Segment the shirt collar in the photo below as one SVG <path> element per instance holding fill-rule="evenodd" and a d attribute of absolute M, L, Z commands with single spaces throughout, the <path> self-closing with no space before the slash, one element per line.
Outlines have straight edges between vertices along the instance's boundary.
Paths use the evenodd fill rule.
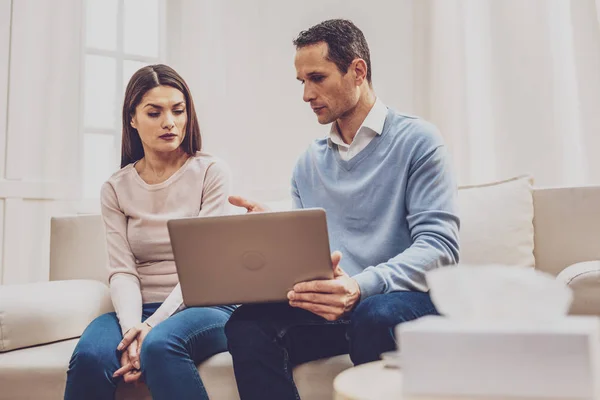
<path fill-rule="evenodd" d="M 383 129 L 388 110 L 386 105 L 377 97 L 375 102 L 362 124 L 357 131 L 357 135 L 365 128 L 369 129 L 378 135 L 382 134 Z M 337 122 L 332 122 L 329 133 L 328 141 L 329 147 L 333 143 L 341 146 L 350 147 L 343 140 L 337 129 Z"/>

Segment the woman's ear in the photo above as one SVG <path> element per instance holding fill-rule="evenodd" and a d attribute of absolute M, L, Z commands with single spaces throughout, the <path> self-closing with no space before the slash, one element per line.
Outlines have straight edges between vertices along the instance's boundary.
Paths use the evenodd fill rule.
<path fill-rule="evenodd" d="M 130 125 L 135 129 L 137 129 L 137 122 L 135 116 L 133 116 L 130 121 Z"/>

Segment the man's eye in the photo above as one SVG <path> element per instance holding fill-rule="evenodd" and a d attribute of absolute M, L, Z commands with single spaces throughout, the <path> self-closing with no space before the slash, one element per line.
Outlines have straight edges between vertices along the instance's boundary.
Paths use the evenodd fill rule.
<path fill-rule="evenodd" d="M 312 79 L 313 81 L 318 83 L 319 82 L 323 81 L 324 77 L 322 76 L 314 76 Z"/>

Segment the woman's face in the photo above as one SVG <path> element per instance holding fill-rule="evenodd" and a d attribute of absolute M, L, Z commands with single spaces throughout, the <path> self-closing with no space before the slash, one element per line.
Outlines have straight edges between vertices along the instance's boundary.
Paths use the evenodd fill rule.
<path fill-rule="evenodd" d="M 169 152 L 177 150 L 185 137 L 187 117 L 187 113 L 184 95 L 181 91 L 172 87 L 160 85 L 146 92 L 138 106 L 136 107 L 134 116 L 131 121 L 131 126 L 137 130 L 140 137 L 146 154 L 148 151 L 159 152 Z"/>

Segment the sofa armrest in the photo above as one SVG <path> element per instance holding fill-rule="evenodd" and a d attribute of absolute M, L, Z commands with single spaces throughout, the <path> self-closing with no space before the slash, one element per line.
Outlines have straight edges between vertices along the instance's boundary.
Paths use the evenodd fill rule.
<path fill-rule="evenodd" d="M 573 293 L 573 302 L 570 310 L 570 314 L 583 315 L 600 315 L 600 260 L 576 263 L 566 268 L 558 274 L 557 279 L 562 281 L 572 289 Z"/>
<path fill-rule="evenodd" d="M 100 282 L 89 280 L 71 280 L 69 281 L 60 281 L 0 286 L 0 353 L 26 347 L 78 337 L 92 320 L 100 315 L 113 310 L 110 292 L 107 286 Z"/>

